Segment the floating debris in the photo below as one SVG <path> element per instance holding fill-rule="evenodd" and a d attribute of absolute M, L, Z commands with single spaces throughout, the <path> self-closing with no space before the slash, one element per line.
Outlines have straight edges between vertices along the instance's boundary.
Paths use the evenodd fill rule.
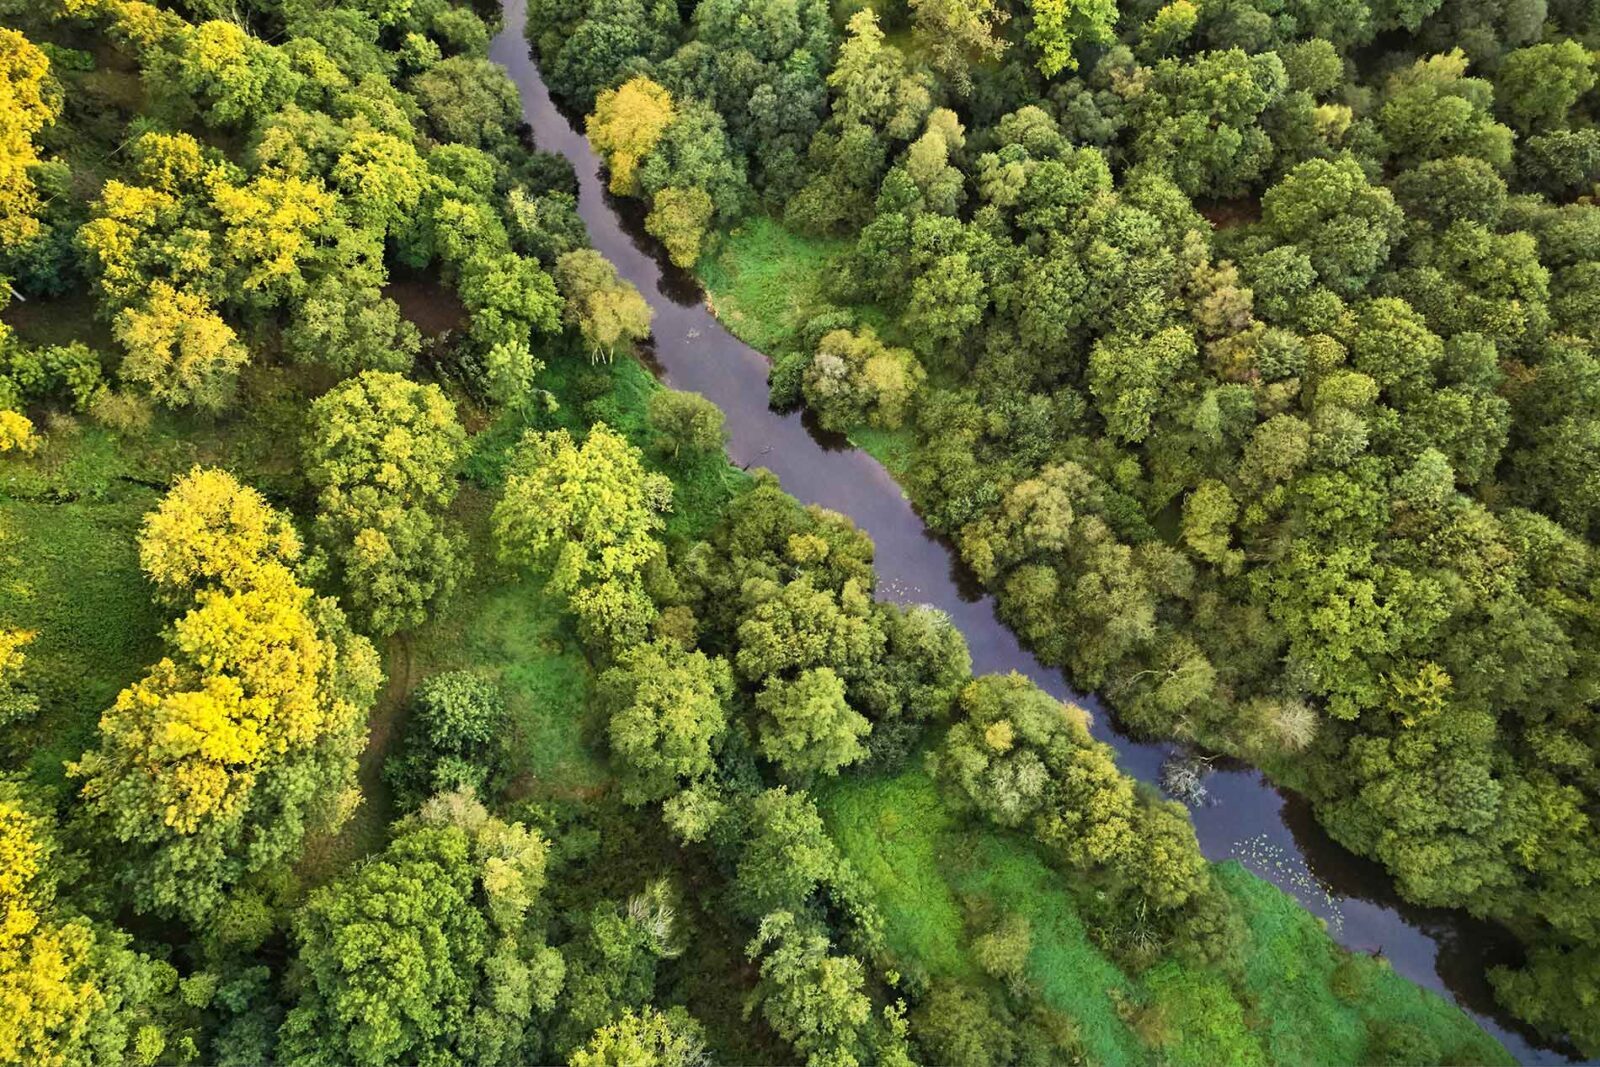
<path fill-rule="evenodd" d="M 1272 842 L 1268 836 L 1263 834 L 1234 843 L 1230 854 L 1248 869 L 1293 897 L 1309 910 L 1320 916 L 1327 922 L 1331 932 L 1337 934 L 1342 930 L 1344 918 L 1339 897 L 1335 895 L 1330 886 L 1311 872 L 1301 857 Z"/>
<path fill-rule="evenodd" d="M 1204 780 L 1210 770 L 1210 765 L 1204 760 L 1188 754 L 1175 754 L 1164 761 L 1160 769 L 1160 785 L 1165 795 L 1190 807 L 1199 807 L 1209 802 L 1209 791 Z"/>

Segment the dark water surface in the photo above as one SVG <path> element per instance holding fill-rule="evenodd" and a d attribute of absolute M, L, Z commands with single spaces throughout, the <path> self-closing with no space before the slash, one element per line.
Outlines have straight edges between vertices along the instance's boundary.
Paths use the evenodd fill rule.
<path fill-rule="evenodd" d="M 768 358 L 732 336 L 710 312 L 696 280 L 667 263 L 656 242 L 644 233 L 639 205 L 610 197 L 599 178 L 600 163 L 578 128 L 553 103 L 524 40 L 525 0 L 504 0 L 505 27 L 491 44 L 491 58 L 505 67 L 517 84 L 538 148 L 563 155 L 575 165 L 580 188 L 578 207 L 594 246 L 639 288 L 654 310 L 654 369 L 669 386 L 701 393 L 722 408 L 730 435 L 728 451 L 735 464 L 770 468 L 794 497 L 847 514 L 873 538 L 881 596 L 898 602 L 931 604 L 945 611 L 968 640 L 974 673 L 1019 671 L 1056 696 L 1094 711 L 1097 736 L 1114 747 L 1123 770 L 1151 783 L 1177 746 L 1136 742 L 1117 731 L 1097 697 L 1073 692 L 1060 672 L 1041 665 L 996 617 L 994 601 L 983 595 L 950 548 L 932 535 L 880 463 L 836 436 L 812 430 L 799 413 L 774 413 L 767 405 Z M 1191 810 L 1200 845 L 1211 860 L 1238 858 L 1326 920 L 1332 937 L 1355 951 L 1380 952 L 1406 978 L 1453 998 L 1524 1063 L 1563 1063 L 1568 1057 L 1529 1034 L 1498 1009 L 1483 974 L 1487 965 L 1518 962 L 1517 947 L 1501 929 L 1458 913 L 1402 903 L 1382 868 L 1339 847 L 1316 823 L 1304 798 L 1274 787 L 1255 768 L 1220 765 L 1206 780 L 1210 801 Z"/>

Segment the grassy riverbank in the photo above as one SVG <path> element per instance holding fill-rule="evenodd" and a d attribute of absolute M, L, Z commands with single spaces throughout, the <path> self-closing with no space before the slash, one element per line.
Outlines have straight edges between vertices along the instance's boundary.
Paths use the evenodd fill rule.
<path fill-rule="evenodd" d="M 979 905 L 1024 913 L 1035 932 L 1026 977 L 1049 1005 L 1072 1019 L 1087 1055 L 1096 1063 L 1348 1063 L 1361 1061 L 1375 1040 L 1405 1055 L 1455 1062 L 1511 1063 L 1511 1057 L 1454 1004 L 1397 976 L 1386 963 L 1340 949 L 1316 918 L 1281 890 L 1233 862 L 1213 866 L 1251 934 L 1237 958 L 1213 969 L 1196 969 L 1168 959 L 1139 974 L 1126 974 L 1092 942 L 1077 893 L 1093 890 L 1068 884 L 1025 839 L 963 822 L 948 809 L 925 773 L 914 768 L 891 778 L 841 780 L 818 793 L 830 831 L 871 885 L 885 917 L 890 945 L 908 966 L 932 977 L 976 978 L 966 915 Z M 806 320 L 829 305 L 827 279 L 841 242 L 804 237 L 767 218 L 751 218 L 729 234 L 698 270 L 719 320 L 744 341 L 770 354 L 794 347 Z M 912 433 L 859 427 L 848 436 L 898 477 L 916 459 Z M 895 327 L 876 308 L 851 308 L 892 341 Z"/>

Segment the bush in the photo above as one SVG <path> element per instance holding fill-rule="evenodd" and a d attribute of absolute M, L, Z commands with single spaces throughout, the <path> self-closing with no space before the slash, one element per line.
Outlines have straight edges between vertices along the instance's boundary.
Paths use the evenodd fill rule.
<path fill-rule="evenodd" d="M 803 385 L 804 377 L 813 357 L 811 352 L 797 351 L 784 354 L 774 361 L 769 374 L 769 404 L 774 410 L 785 411 L 799 407 L 803 401 Z"/>
<path fill-rule="evenodd" d="M 502 784 L 507 762 L 503 737 L 508 715 L 498 685 L 468 671 L 452 671 L 434 675 L 418 685 L 412 699 L 412 709 L 402 750 L 385 765 L 385 776 L 394 791 L 397 806 L 409 810 L 437 792 L 471 788 L 481 796 L 492 795 Z"/>

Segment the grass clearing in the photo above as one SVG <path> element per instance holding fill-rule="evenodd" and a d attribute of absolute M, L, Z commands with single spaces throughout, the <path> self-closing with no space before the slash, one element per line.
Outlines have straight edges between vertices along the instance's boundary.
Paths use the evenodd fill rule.
<path fill-rule="evenodd" d="M 977 980 L 980 974 L 966 948 L 962 908 L 946 876 L 951 857 L 946 850 L 957 843 L 957 823 L 929 777 L 919 769 L 891 777 L 836 780 L 816 791 L 818 803 L 832 838 L 872 888 L 885 921 L 886 939 L 894 952 L 921 965 L 933 975 Z"/>
<path fill-rule="evenodd" d="M 969 951 L 962 898 L 985 898 L 1001 912 L 1020 912 L 1032 923 L 1033 945 L 1028 961 L 1028 976 L 1049 1006 L 1073 1018 L 1092 1063 L 1137 1064 L 1148 1059 L 1137 1039 L 1116 1012 L 1116 993 L 1135 996 L 1135 987 L 1091 942 L 1062 876 L 1048 868 L 1028 842 L 1017 836 L 965 825 L 948 807 L 919 761 L 893 777 L 839 779 L 817 790 L 818 803 L 830 834 L 873 891 L 885 921 L 885 935 L 891 949 L 933 976 L 985 982 Z"/>
<path fill-rule="evenodd" d="M 966 861 L 953 871 L 953 883 L 960 892 L 988 897 L 1001 911 L 1015 911 L 1027 917 L 1033 929 L 1033 946 L 1027 962 L 1028 977 L 1049 1006 L 1069 1016 L 1077 1023 L 1079 1038 L 1093 1062 L 1105 1064 L 1136 1064 L 1149 1059 L 1142 1045 L 1118 1012 L 1118 1001 L 1137 998 L 1136 986 L 1093 944 L 1065 877 L 1045 864 L 1033 846 L 1021 837 L 976 827 L 952 847 Z"/>
<path fill-rule="evenodd" d="M 874 427 L 860 426 L 849 430 L 848 438 L 853 445 L 864 450 L 884 466 L 897 481 L 905 477 L 914 462 L 916 445 L 914 432 L 907 426 L 896 430 L 887 430 Z"/>
<path fill-rule="evenodd" d="M 770 355 L 790 347 L 805 321 L 826 302 L 826 280 L 834 258 L 851 244 L 844 240 L 807 237 L 789 230 L 772 218 L 754 216 L 726 235 L 715 253 L 696 268 L 716 315 L 738 338 Z"/>
<path fill-rule="evenodd" d="M 151 602 L 149 588 L 138 566 L 135 538 L 142 516 L 158 497 L 151 491 L 133 486 L 112 499 L 97 501 L 41 502 L 0 495 L 0 626 L 34 631 L 22 679 L 41 698 L 42 712 L 30 722 L 11 725 L 5 732 L 8 761 L 44 785 L 65 785 L 63 760 L 75 759 L 92 743 L 101 711 L 159 655 L 162 614 Z"/>
<path fill-rule="evenodd" d="M 1417 1028 L 1438 1051 L 1442 1063 L 1512 1064 L 1514 1059 L 1455 1005 L 1396 974 L 1386 962 L 1342 950 L 1330 940 L 1318 920 L 1287 895 L 1232 861 L 1215 867 L 1222 885 L 1246 914 L 1251 938 L 1242 958 L 1242 995 L 1250 1009 L 1251 1023 L 1265 1045 L 1270 1063 L 1354 1063 L 1363 1060 L 1368 1023 Z"/>

